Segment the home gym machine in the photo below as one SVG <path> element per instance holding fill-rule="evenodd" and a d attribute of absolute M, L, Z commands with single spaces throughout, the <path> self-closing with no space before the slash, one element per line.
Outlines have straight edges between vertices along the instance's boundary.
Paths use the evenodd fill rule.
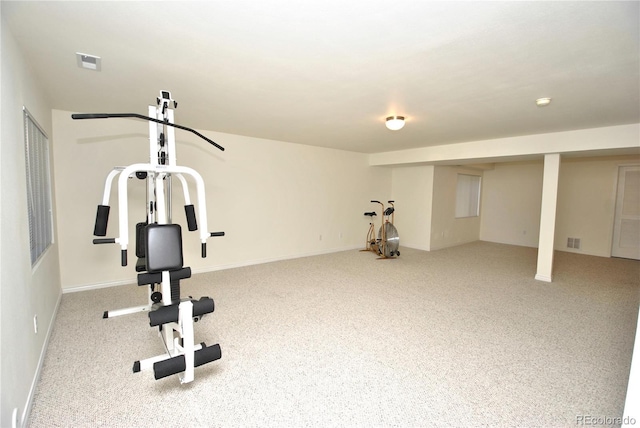
<path fill-rule="evenodd" d="M 371 251 L 380 256 L 380 259 L 392 258 L 396 256 L 400 256 L 399 245 L 399 236 L 394 224 L 394 216 L 395 210 L 394 205 L 394 201 L 387 201 L 391 205 L 385 211 L 384 204 L 376 200 L 372 200 L 371 203 L 376 203 L 381 205 L 381 210 L 383 218 L 383 222 L 378 232 L 377 237 L 375 235 L 375 227 L 373 218 L 377 215 L 375 211 L 369 212 L 363 214 L 371 218 L 370 226 L 367 235 L 365 249 L 360 251 Z M 391 221 L 388 220 L 391 216 Z"/>
<path fill-rule="evenodd" d="M 193 129 L 174 123 L 173 109 L 178 106 L 168 91 L 160 91 L 156 106 L 149 106 L 149 116 L 132 113 L 108 113 L 72 114 L 74 119 L 135 118 L 149 121 L 149 163 L 138 163 L 123 167 L 116 167 L 107 175 L 102 202 L 97 208 L 94 235 L 100 237 L 106 236 L 110 208 L 109 199 L 113 180 L 117 177 L 119 231 L 117 238 L 98 238 L 93 240 L 93 244 L 119 244 L 121 249 L 121 266 L 127 266 L 127 251 L 129 243 L 128 202 L 128 180 L 135 177 L 147 183 L 146 220 L 136 225 L 136 267 L 138 285 L 149 287 L 147 304 L 130 308 L 104 312 L 103 319 L 138 312 L 148 312 L 150 326 L 157 328 L 167 353 L 134 362 L 133 372 L 153 369 L 155 380 L 177 373 L 182 384 L 194 381 L 194 368 L 221 358 L 221 350 L 219 344 L 208 346 L 204 343 L 196 344 L 194 340 L 194 322 L 214 311 L 214 301 L 209 297 L 203 297 L 198 300 L 180 298 L 180 280 L 191 277 L 191 268 L 183 266 L 182 235 L 181 226 L 172 222 L 171 204 L 172 182 L 173 176 L 180 181 L 184 195 L 186 220 L 189 231 L 197 231 L 200 222 L 201 257 L 206 257 L 206 241 L 209 237 L 224 236 L 224 232 L 208 232 L 204 180 L 194 169 L 176 164 L 175 128 L 186 130 L 199 136 L 220 150 L 225 149 Z M 194 180 L 197 192 L 198 216 L 190 199 L 187 177 Z"/>

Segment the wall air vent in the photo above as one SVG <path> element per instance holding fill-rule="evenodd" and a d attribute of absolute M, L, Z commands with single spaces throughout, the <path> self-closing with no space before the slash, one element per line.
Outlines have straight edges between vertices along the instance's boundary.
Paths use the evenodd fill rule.
<path fill-rule="evenodd" d="M 95 71 L 101 71 L 101 58 L 97 56 L 85 54 L 77 52 L 76 55 L 77 59 L 77 63 L 79 67 Z"/>
<path fill-rule="evenodd" d="M 571 237 L 567 239 L 567 247 L 569 248 L 580 249 L 581 243 L 581 239 L 579 238 L 571 238 Z"/>

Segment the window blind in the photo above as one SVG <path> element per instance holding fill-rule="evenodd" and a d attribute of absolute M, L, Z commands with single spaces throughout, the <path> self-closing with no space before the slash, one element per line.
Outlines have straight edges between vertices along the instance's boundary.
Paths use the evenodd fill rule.
<path fill-rule="evenodd" d="M 457 181 L 456 204 L 456 218 L 479 216 L 480 188 L 481 177 L 472 175 L 458 174 Z"/>
<path fill-rule="evenodd" d="M 27 190 L 28 214 L 31 260 L 32 266 L 36 264 L 45 251 L 53 242 L 53 227 L 50 174 L 48 137 L 37 123 L 27 109 L 23 108 L 24 119 L 26 172 Z"/>

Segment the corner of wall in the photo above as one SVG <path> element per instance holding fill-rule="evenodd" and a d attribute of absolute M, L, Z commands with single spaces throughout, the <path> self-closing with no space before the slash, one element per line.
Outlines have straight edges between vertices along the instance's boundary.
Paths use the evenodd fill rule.
<path fill-rule="evenodd" d="M 2 296 L 0 313 L 2 357 L 0 361 L 1 392 L 0 426 L 11 426 L 13 414 L 22 413 L 22 420 L 16 423 L 24 424 L 28 414 L 35 384 L 40 372 L 41 362 L 46 351 L 48 336 L 41 333 L 51 331 L 61 294 L 59 267 L 58 247 L 55 242 L 44 254 L 35 269 L 31 265 L 28 221 L 24 215 L 27 211 L 25 160 L 22 108 L 26 106 L 51 138 L 51 110 L 45 94 L 40 88 L 38 79 L 33 75 L 9 29 L 3 15 L 1 30 L 1 112 L 1 164 L 0 171 L 3 188 L 0 233 L 0 243 L 2 250 L 0 287 Z M 40 325 L 36 330 L 36 314 Z"/>

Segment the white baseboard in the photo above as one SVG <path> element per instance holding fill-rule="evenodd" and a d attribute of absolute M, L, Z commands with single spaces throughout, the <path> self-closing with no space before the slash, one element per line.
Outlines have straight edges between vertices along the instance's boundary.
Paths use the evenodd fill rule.
<path fill-rule="evenodd" d="M 216 266 L 208 268 L 191 270 L 194 273 L 203 273 L 249 266 L 280 261 L 295 259 L 333 253 L 337 252 L 361 249 L 363 246 L 352 246 L 348 247 L 324 250 L 292 255 L 287 255 L 270 258 L 257 259 L 244 261 L 242 262 Z"/>
<path fill-rule="evenodd" d="M 91 284 L 81 285 L 64 288 L 62 290 L 63 294 L 70 293 L 92 290 L 97 289 L 106 288 L 124 285 L 136 284 L 137 280 L 135 276 L 131 277 L 133 278 L 114 281 L 103 282 Z"/>
<path fill-rule="evenodd" d="M 21 419 L 21 423 L 17 426 L 24 427 L 28 426 L 28 420 L 31 414 L 35 392 L 42 370 L 44 361 L 55 322 L 62 297 L 62 293 L 59 294 L 46 334 L 40 354 L 36 371 L 32 380 L 31 385 L 24 408 L 24 410 Z"/>
<path fill-rule="evenodd" d="M 428 245 L 415 244 L 409 243 L 405 243 L 403 242 L 400 247 L 410 248 L 413 249 L 425 251 L 431 251 L 431 250 Z"/>
<path fill-rule="evenodd" d="M 276 257 L 247 260 L 241 262 L 196 269 L 192 269 L 192 273 L 197 274 L 237 268 L 273 262 L 314 256 L 331 253 L 361 249 L 361 245 L 353 246 L 321 250 L 310 252 L 285 255 Z M 135 276 L 130 279 L 126 279 L 120 280 L 81 285 L 63 288 L 64 294 L 91 290 L 138 283 Z"/>

